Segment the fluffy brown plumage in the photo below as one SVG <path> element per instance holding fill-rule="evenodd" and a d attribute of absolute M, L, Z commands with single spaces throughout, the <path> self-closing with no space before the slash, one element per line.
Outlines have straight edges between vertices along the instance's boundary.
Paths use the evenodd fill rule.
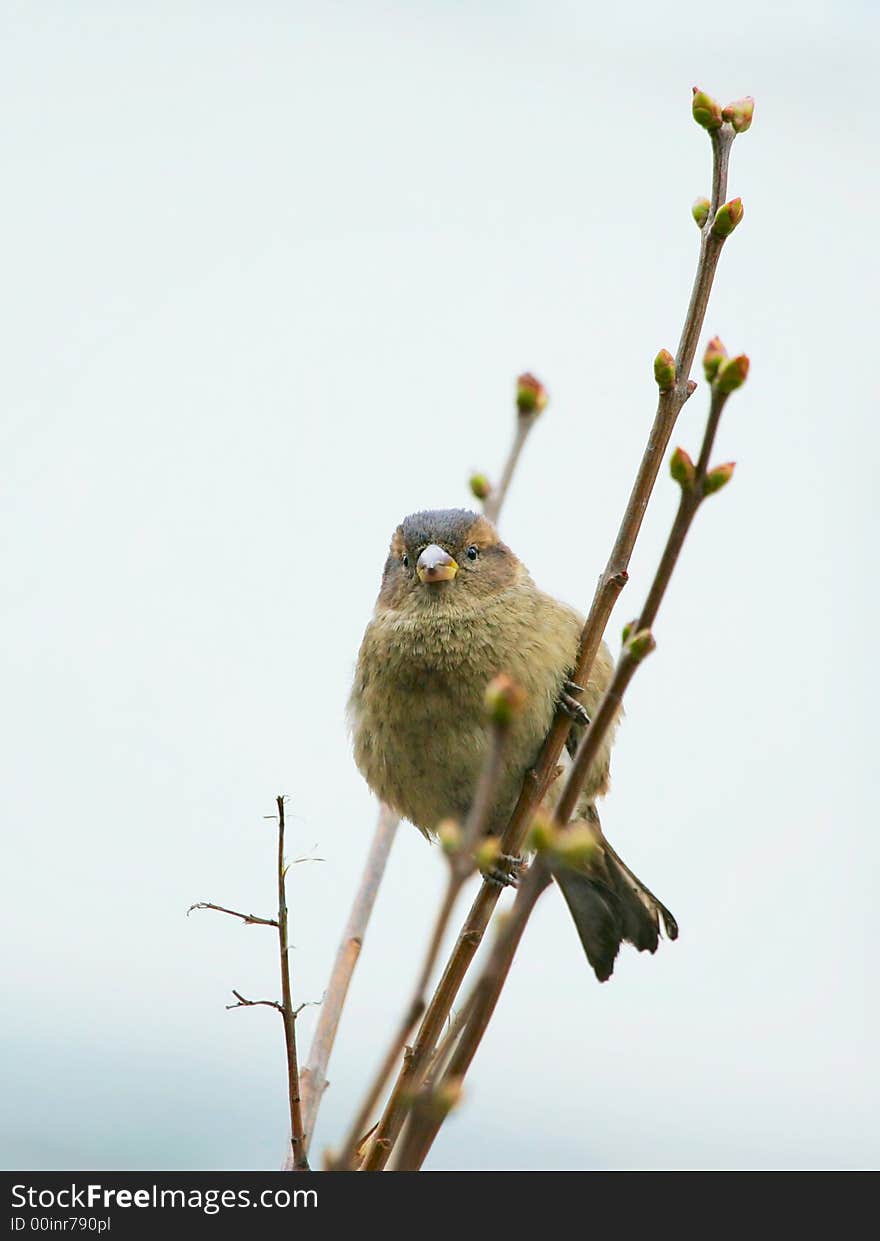
<path fill-rule="evenodd" d="M 500 835 L 517 800 L 525 771 L 535 760 L 556 711 L 563 683 L 575 667 L 582 618 L 573 610 L 537 589 L 526 569 L 485 518 L 465 509 L 413 513 L 394 531 L 374 615 L 363 638 L 349 705 L 356 763 L 375 793 L 429 837 L 444 818 L 465 818 L 488 746 L 484 702 L 485 685 L 500 671 L 509 674 L 526 692 L 526 706 L 512 727 L 489 830 Z M 587 871 L 564 870 L 555 874 L 576 923 L 586 953 L 600 981 L 610 976 L 622 938 L 654 952 L 661 917 L 671 938 L 678 932 L 672 917 L 623 864 L 602 836 L 593 800 L 607 790 L 612 733 L 608 734 L 590 773 L 577 813 L 592 826 L 599 846 Z M 581 701 L 592 716 L 611 675 L 613 662 L 603 643 Z"/>

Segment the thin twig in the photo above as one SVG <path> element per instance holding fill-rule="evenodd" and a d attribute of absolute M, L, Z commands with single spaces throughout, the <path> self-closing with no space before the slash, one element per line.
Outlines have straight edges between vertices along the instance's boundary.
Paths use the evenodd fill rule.
<path fill-rule="evenodd" d="M 232 1005 L 225 1006 L 228 1011 L 239 1007 L 262 1006 L 266 1006 L 271 1007 L 279 1012 L 282 1012 L 282 1006 L 278 1001 L 270 1000 L 260 1000 L 256 1001 L 247 999 L 240 993 L 233 988 L 232 993 L 236 998 L 237 1003 Z"/>
<path fill-rule="evenodd" d="M 499 515 L 525 443 L 539 415 L 535 413 L 518 413 L 513 440 L 498 486 L 492 490 L 483 502 L 483 512 L 490 521 L 497 523 Z"/>
<path fill-rule="evenodd" d="M 677 417 L 695 387 L 689 378 L 723 241 L 710 231 L 716 210 L 726 199 L 728 159 L 735 132 L 728 123 L 712 133 L 713 179 L 711 207 L 702 234 L 696 274 L 675 360 L 676 380 L 673 389 L 660 393 L 656 414 L 636 477 L 605 571 L 600 577 L 581 637 L 577 665 L 571 679 L 586 686 L 613 607 L 627 580 L 628 567 L 648 503 Z M 381 1170 L 385 1165 L 403 1124 L 408 1101 L 421 1086 L 426 1066 L 498 900 L 498 890 L 484 882 L 474 902 L 422 1022 L 411 1054 L 405 1059 L 364 1162 L 364 1170 Z M 529 824 L 555 774 L 556 767 L 572 723 L 560 711 L 553 722 L 535 767 L 526 774 L 520 796 L 501 841 L 504 854 L 516 854 L 521 849 Z"/>
<path fill-rule="evenodd" d="M 327 1085 L 326 1072 L 343 1008 L 361 949 L 369 920 L 400 820 L 389 807 L 381 805 L 376 829 L 358 889 L 337 952 L 322 1004 L 319 1018 L 312 1040 L 306 1064 L 301 1073 L 301 1086 L 306 1152 L 311 1142 L 321 1100 Z"/>
<path fill-rule="evenodd" d="M 309 1168 L 305 1144 L 301 1103 L 295 1027 L 296 1017 L 292 1002 L 289 957 L 288 911 L 286 897 L 286 870 L 284 860 L 285 809 L 284 797 L 279 795 L 276 799 L 278 814 L 278 838 L 277 865 L 279 909 L 278 914 L 279 941 L 282 994 L 281 1012 L 284 1029 L 288 1076 L 288 1092 L 291 1132 L 291 1149 L 293 1171 L 307 1171 Z"/>
<path fill-rule="evenodd" d="M 351 1165 L 377 1102 L 425 1006 L 425 997 L 452 914 L 463 886 L 475 870 L 474 849 L 488 826 L 502 767 L 504 750 L 508 729 L 496 722 L 490 727 L 490 744 L 479 778 L 476 792 L 461 834 L 460 847 L 449 856 L 449 872 L 446 890 L 438 913 L 423 962 L 408 1006 L 344 1142 L 334 1161 L 336 1167 L 342 1169 Z"/>
<path fill-rule="evenodd" d="M 449 1109 L 437 1106 L 437 1102 L 452 1090 L 457 1095 L 483 1034 L 492 1016 L 519 942 L 538 899 L 551 881 L 551 875 L 540 859 L 535 858 L 518 889 L 513 906 L 493 947 L 484 970 L 466 1003 L 464 1027 L 441 1079 L 431 1088 L 426 1087 L 414 1107 L 400 1142 L 396 1170 L 402 1171 L 419 1170 Z"/>
<path fill-rule="evenodd" d="M 187 917 L 194 910 L 211 910 L 224 913 L 240 919 L 246 924 L 264 925 L 278 928 L 277 920 L 264 918 L 251 914 L 244 914 L 237 911 L 208 902 L 200 902 L 190 906 L 187 911 Z"/>
<path fill-rule="evenodd" d="M 704 485 L 720 417 L 728 397 L 713 386 L 708 418 L 693 481 L 681 487 L 680 504 L 639 619 L 632 627 L 634 640 L 626 644 L 613 676 L 579 748 L 553 818 L 558 828 L 566 825 L 573 814 L 591 766 L 617 713 L 629 684 L 644 656 L 653 648 L 653 637 L 640 643 L 635 634 L 649 635 L 679 558 L 686 536 L 705 497 Z M 452 1090 L 458 1092 L 491 1019 L 523 932 L 541 893 L 549 883 L 552 876 L 541 856 L 536 858 L 519 890 L 512 910 L 468 1001 L 472 1010 L 441 1081 L 423 1093 L 436 1095 L 440 1100 Z M 448 1112 L 430 1101 L 415 1109 L 402 1139 L 398 1165 L 401 1170 L 417 1170 L 422 1164 Z"/>

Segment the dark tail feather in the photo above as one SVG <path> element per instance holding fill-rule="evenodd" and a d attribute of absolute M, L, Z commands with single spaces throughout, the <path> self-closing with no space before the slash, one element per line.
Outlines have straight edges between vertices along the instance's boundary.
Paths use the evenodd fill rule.
<path fill-rule="evenodd" d="M 596 836 L 597 848 L 586 870 L 576 870 L 561 866 L 553 867 L 553 875 L 568 905 L 589 962 L 600 982 L 610 978 L 622 940 L 630 942 L 639 950 L 654 953 L 658 947 L 660 923 L 670 941 L 678 937 L 678 925 L 669 910 L 648 890 L 619 857 L 604 837 L 597 818 L 589 824 Z"/>

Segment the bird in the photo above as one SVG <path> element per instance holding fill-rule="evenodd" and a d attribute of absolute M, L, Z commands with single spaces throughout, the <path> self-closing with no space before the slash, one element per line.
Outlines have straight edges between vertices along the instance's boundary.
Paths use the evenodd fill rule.
<path fill-rule="evenodd" d="M 603 642 L 585 687 L 572 682 L 584 620 L 574 609 L 538 589 L 524 565 L 485 516 L 466 509 L 424 510 L 407 516 L 393 532 L 374 609 L 359 650 L 347 709 L 356 764 L 374 794 L 431 840 L 444 820 L 465 821 L 489 747 L 485 702 L 486 684 L 504 672 L 524 691 L 524 707 L 512 720 L 506 738 L 501 770 L 487 822 L 487 833 L 500 837 L 518 799 L 525 773 L 535 762 L 557 711 L 562 709 L 572 722 L 566 750 L 570 759 L 611 678 L 615 664 Z M 554 865 L 552 874 L 567 903 L 587 958 L 599 982 L 610 978 L 622 941 L 653 953 L 658 948 L 660 923 L 671 940 L 679 933 L 674 917 L 621 860 L 603 834 L 595 803 L 609 788 L 610 753 L 619 714 L 593 761 L 576 813 L 577 820 L 588 825 L 596 846 L 577 867 Z"/>

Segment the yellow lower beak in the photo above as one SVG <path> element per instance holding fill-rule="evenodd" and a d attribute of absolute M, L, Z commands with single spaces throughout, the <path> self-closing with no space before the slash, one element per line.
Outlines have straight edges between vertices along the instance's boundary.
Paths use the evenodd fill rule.
<path fill-rule="evenodd" d="M 456 576 L 459 567 L 456 561 L 452 560 L 446 564 L 441 564 L 431 567 L 418 567 L 417 572 L 419 579 L 422 583 L 432 583 L 452 580 Z"/>

